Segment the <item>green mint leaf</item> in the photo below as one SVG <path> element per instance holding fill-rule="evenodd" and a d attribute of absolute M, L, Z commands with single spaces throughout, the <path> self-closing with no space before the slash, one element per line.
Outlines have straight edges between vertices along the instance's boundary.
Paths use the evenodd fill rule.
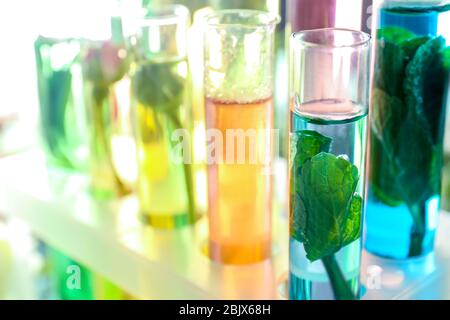
<path fill-rule="evenodd" d="M 429 133 L 422 127 L 418 118 L 415 114 L 411 113 L 405 118 L 400 128 L 398 138 L 401 143 L 397 144 L 394 150 L 394 156 L 393 161 L 396 172 L 397 186 L 402 190 L 403 198 L 410 208 L 417 203 L 427 201 L 428 198 L 434 194 L 436 187 L 432 185 L 431 167 L 432 163 L 434 146 L 430 143 Z"/>
<path fill-rule="evenodd" d="M 303 231 L 303 242 L 307 257 L 312 262 L 337 252 L 351 240 L 356 240 L 360 234 L 360 226 L 354 223 L 360 219 L 362 205 L 358 205 L 359 201 L 355 192 L 359 180 L 358 169 L 347 160 L 329 153 L 322 152 L 306 161 L 301 170 L 301 175 L 299 180 L 299 195 L 303 203 L 300 222 L 305 224 L 299 228 Z"/>
<path fill-rule="evenodd" d="M 400 205 L 404 202 L 402 193 L 396 181 L 397 169 L 395 165 L 394 155 L 395 147 L 399 141 L 398 132 L 399 134 L 399 125 L 394 125 L 402 122 L 402 112 L 404 112 L 404 106 L 401 100 L 395 97 L 390 96 L 380 89 L 374 88 L 372 98 L 373 105 L 371 127 L 372 131 L 371 150 L 371 163 L 376 164 L 377 170 L 373 170 L 371 177 L 371 187 L 376 197 L 388 205 L 394 207 Z"/>
<path fill-rule="evenodd" d="M 399 126 L 392 124 L 397 124 L 402 122 L 404 115 L 406 111 L 403 102 L 399 98 L 392 96 L 380 89 L 374 88 L 372 95 L 373 106 L 372 111 L 372 130 L 375 135 L 382 143 L 389 157 L 392 157 L 393 153 L 393 146 L 397 145 Z"/>
<path fill-rule="evenodd" d="M 370 179 L 373 190 L 378 199 L 391 206 L 395 206 L 405 203 L 411 208 L 416 207 L 438 191 L 442 158 L 439 143 L 442 138 L 442 122 L 445 109 L 445 87 L 448 81 L 447 76 L 450 54 L 444 47 L 446 43 L 442 37 L 412 37 L 398 30 L 394 32 L 389 28 L 381 33 L 386 41 L 377 47 L 375 86 L 372 97 L 372 130 L 373 134 L 371 160 L 377 166 Z M 393 42 L 388 44 L 386 38 Z M 411 140 L 415 143 L 406 143 Z"/>
<path fill-rule="evenodd" d="M 422 37 L 415 37 L 414 34 L 402 28 L 394 27 L 378 29 L 378 36 L 379 40 L 377 44 L 375 70 L 375 80 L 376 86 L 390 95 L 401 98 L 403 94 L 403 80 L 406 67 L 408 63 L 414 56 L 418 48 L 429 40 L 430 38 L 426 36 Z"/>
<path fill-rule="evenodd" d="M 321 152 L 329 152 L 332 140 L 332 139 L 321 134 L 315 131 L 307 130 L 303 130 L 296 133 L 296 141 L 297 139 L 295 157 L 294 163 L 297 168 L 302 166 L 305 162 L 307 160 L 311 158 Z"/>
<path fill-rule="evenodd" d="M 441 51 L 443 64 L 444 67 L 447 72 L 450 70 L 450 47 L 446 47 Z"/>
<path fill-rule="evenodd" d="M 420 47 L 431 39 L 429 36 L 424 36 L 420 37 L 417 37 L 400 42 L 400 46 L 404 53 L 407 60 L 411 60 L 414 56 L 418 48 Z"/>
<path fill-rule="evenodd" d="M 301 198 L 300 193 L 296 192 L 291 195 L 291 198 L 294 200 L 291 202 L 290 227 L 290 233 L 291 237 L 298 241 L 302 243 L 305 241 L 305 230 L 307 223 L 306 219 L 307 219 L 306 211 L 303 202 Z"/>
<path fill-rule="evenodd" d="M 373 90 L 372 131 L 375 139 L 372 139 L 372 163 L 377 163 L 377 170 L 372 174 L 371 181 L 376 196 L 387 205 L 397 206 L 404 202 L 411 205 L 430 196 L 436 187 L 430 184 L 431 162 L 434 152 L 429 137 L 429 132 L 418 123 L 419 116 L 412 110 L 398 98 L 390 96 L 382 90 L 376 88 Z M 414 141 L 414 143 L 404 143 L 408 141 Z"/>
<path fill-rule="evenodd" d="M 375 67 L 375 82 L 376 86 L 389 94 L 393 96 L 401 96 L 402 92 L 403 79 L 398 75 L 403 75 L 405 67 L 406 56 L 403 50 L 396 44 L 386 41 L 380 41 L 377 45 L 377 49 Z"/>
<path fill-rule="evenodd" d="M 442 56 L 440 52 L 446 43 L 444 37 L 438 37 L 428 41 L 418 48 L 414 57 L 408 65 L 406 69 L 404 85 L 405 100 L 409 111 L 415 113 L 416 124 L 421 127 L 423 132 L 431 142 L 437 143 L 439 126 L 439 122 L 441 118 L 441 112 L 443 109 L 443 95 L 445 91 L 445 84 L 446 76 L 442 62 Z"/>
<path fill-rule="evenodd" d="M 159 63 L 149 62 L 138 65 L 137 69 L 132 82 L 132 89 L 135 96 L 140 103 L 146 106 L 154 108 L 161 111 L 174 111 L 171 109 L 177 109 L 182 103 L 184 88 L 184 79 L 177 74 L 173 67 L 177 65 L 173 62 L 167 62 Z"/>
<path fill-rule="evenodd" d="M 347 219 L 345 223 L 343 235 L 343 242 L 342 246 L 348 245 L 360 238 L 361 234 L 362 218 L 362 214 L 363 200 L 361 196 L 357 194 L 354 194 L 351 200 L 348 214 Z"/>
<path fill-rule="evenodd" d="M 303 220 L 306 216 L 299 214 L 304 211 L 303 203 L 300 197 L 300 192 L 298 189 L 299 183 L 295 182 L 299 179 L 301 173 L 300 171 L 304 163 L 311 158 L 321 152 L 329 152 L 332 140 L 332 139 L 321 134 L 315 131 L 305 130 L 300 130 L 302 131 L 295 132 L 293 137 L 295 149 L 291 151 L 294 156 L 293 163 L 292 188 L 291 192 L 293 200 L 291 214 L 291 236 L 299 242 L 303 242 L 303 238 L 304 230 L 301 228 L 307 224 Z"/>
<path fill-rule="evenodd" d="M 378 29 L 377 32 L 377 38 L 379 39 L 383 39 L 390 42 L 394 43 L 398 43 L 402 41 L 408 40 L 414 37 L 416 35 L 410 31 L 406 29 L 399 27 L 385 27 L 387 28 Z"/>

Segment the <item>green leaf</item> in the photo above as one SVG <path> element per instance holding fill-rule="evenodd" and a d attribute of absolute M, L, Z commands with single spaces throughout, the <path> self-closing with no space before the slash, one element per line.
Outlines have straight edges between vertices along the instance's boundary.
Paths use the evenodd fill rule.
<path fill-rule="evenodd" d="M 447 72 L 450 70 L 450 47 L 445 47 L 441 52 L 442 56 L 443 64 L 444 67 Z"/>
<path fill-rule="evenodd" d="M 302 243 L 305 241 L 305 230 L 307 222 L 306 220 L 307 218 L 306 214 L 304 214 L 306 211 L 302 200 L 299 192 L 295 192 L 291 194 L 292 203 L 291 201 L 290 225 L 290 233 L 291 237 L 298 241 Z M 296 186 L 299 184 L 297 183 L 294 185 Z"/>
<path fill-rule="evenodd" d="M 387 63 L 377 65 L 375 79 L 382 79 L 387 82 L 376 81 L 372 97 L 372 143 L 371 162 L 374 169 L 371 176 L 371 183 L 374 193 L 378 199 L 391 206 L 396 206 L 405 202 L 409 208 L 422 207 L 421 203 L 426 201 L 431 196 L 439 192 L 440 171 L 442 160 L 442 149 L 439 145 L 442 138 L 442 132 L 445 107 L 445 92 L 448 81 L 447 76 L 448 70 L 445 66 L 447 51 L 444 47 L 445 43 L 444 38 L 416 37 L 408 39 L 404 36 L 391 39 L 401 39 L 398 45 L 394 44 L 388 51 L 380 45 L 377 49 L 377 56 L 392 56 L 388 59 L 393 63 L 395 56 L 404 56 L 403 64 L 397 59 L 398 66 L 394 66 Z M 423 224 L 415 213 L 414 218 L 415 224 Z"/>
<path fill-rule="evenodd" d="M 414 56 L 418 48 L 427 42 L 431 39 L 429 36 L 423 36 L 421 37 L 417 37 L 400 42 L 400 46 L 402 50 L 403 50 L 405 54 L 405 58 L 410 61 Z"/>
<path fill-rule="evenodd" d="M 362 197 L 355 193 L 351 200 L 350 205 L 348 216 L 344 226 L 343 246 L 350 244 L 360 238 L 361 233 L 362 219 L 362 214 L 363 201 Z"/>
<path fill-rule="evenodd" d="M 399 134 L 398 138 L 400 142 L 395 146 L 393 161 L 398 188 L 402 193 L 402 197 L 408 206 L 411 207 L 419 203 L 427 201 L 439 188 L 433 184 L 434 179 L 431 168 L 434 155 L 434 148 L 429 138 L 429 133 L 420 125 L 416 115 L 410 113 L 400 126 Z"/>
<path fill-rule="evenodd" d="M 292 182 L 291 184 L 292 188 L 291 192 L 293 201 L 292 203 L 291 218 L 291 236 L 298 241 L 303 242 L 303 238 L 304 230 L 301 229 L 305 224 L 304 218 L 306 217 L 298 213 L 304 212 L 303 203 L 300 198 L 300 194 L 298 189 L 299 183 L 295 182 L 299 179 L 301 173 L 300 170 L 305 162 L 322 151 L 327 152 L 330 150 L 332 139 L 321 134 L 315 131 L 305 130 L 300 130 L 302 131 L 295 132 L 293 136 L 295 148 L 292 152 L 295 156 L 293 162 L 293 169 Z"/>
<path fill-rule="evenodd" d="M 373 132 L 379 140 L 383 142 L 383 146 L 385 146 L 385 150 L 388 154 L 392 158 L 393 149 L 392 147 L 396 145 L 398 140 L 398 133 L 399 127 L 393 124 L 402 122 L 406 110 L 402 100 L 394 96 L 391 96 L 381 89 L 375 88 L 374 87 L 372 95 L 373 106 L 372 111 L 372 119 L 371 123 Z"/>
<path fill-rule="evenodd" d="M 402 89 L 403 81 L 402 76 L 404 73 L 406 57 L 404 52 L 401 47 L 393 43 L 386 41 L 380 41 L 377 45 L 375 68 L 375 83 L 378 88 L 393 96 L 402 96 Z"/>
<path fill-rule="evenodd" d="M 167 62 L 159 63 L 149 62 L 139 65 L 133 78 L 132 88 L 135 96 L 140 103 L 146 106 L 154 108 L 158 110 L 167 111 L 178 108 L 182 103 L 185 84 L 185 80 L 177 74 L 174 68 L 179 64 L 172 62 Z"/>
<path fill-rule="evenodd" d="M 342 157 L 337 157 L 329 153 L 332 139 L 313 131 L 303 130 L 295 133 L 293 139 L 295 146 L 292 172 L 291 177 L 291 237 L 303 243 L 307 258 L 311 261 L 321 259 L 329 277 L 336 299 L 355 299 L 355 295 L 347 283 L 333 255 L 343 247 L 360 238 L 363 201 L 361 197 L 355 193 L 359 178 L 357 168 L 348 161 Z"/>
<path fill-rule="evenodd" d="M 372 129 L 373 133 L 371 163 L 377 168 L 372 173 L 371 182 L 375 193 L 380 200 L 391 206 L 396 206 L 404 202 L 410 205 L 428 198 L 437 187 L 431 184 L 432 174 L 430 166 L 434 152 L 428 129 L 419 124 L 426 120 L 417 114 L 403 103 L 400 99 L 390 96 L 380 89 L 374 89 L 373 97 L 372 122 Z"/>
<path fill-rule="evenodd" d="M 330 149 L 332 139 L 328 137 L 324 136 L 319 133 L 315 131 L 303 130 L 295 133 L 297 141 L 296 146 L 295 158 L 294 163 L 296 168 L 301 167 L 306 161 L 319 153 L 323 151 L 327 153 Z"/>
<path fill-rule="evenodd" d="M 423 127 L 423 132 L 430 141 L 436 143 L 438 136 L 439 122 L 441 118 L 441 114 L 443 101 L 444 88 L 446 77 L 442 63 L 442 57 L 440 52 L 446 43 L 444 37 L 438 37 L 428 41 L 418 49 L 413 59 L 408 65 L 406 69 L 404 85 L 405 101 L 408 107 L 409 112 L 414 113 L 417 126 Z"/>
<path fill-rule="evenodd" d="M 377 43 L 375 70 L 375 82 L 377 87 L 392 96 L 402 97 L 403 91 L 403 84 L 405 69 L 408 63 L 414 56 L 419 47 L 431 39 L 427 36 L 419 37 L 415 37 L 414 34 L 402 28 L 394 27 L 379 29 L 378 34 L 379 41 Z"/>
<path fill-rule="evenodd" d="M 360 237 L 360 225 L 356 226 L 356 222 L 361 219 L 362 209 L 359 196 L 355 194 L 359 179 L 358 169 L 347 160 L 329 153 L 322 152 L 305 162 L 301 170 L 301 176 L 299 180 L 299 192 L 303 205 L 301 214 L 303 218 L 299 221 L 304 224 L 300 228 L 303 232 L 304 247 L 309 260 L 314 261 L 338 252 L 342 247 Z"/>
<path fill-rule="evenodd" d="M 414 37 L 416 35 L 410 31 L 406 29 L 399 27 L 384 27 L 386 28 L 378 29 L 377 32 L 377 38 L 379 39 L 383 39 L 391 42 L 396 43 L 407 40 Z"/>

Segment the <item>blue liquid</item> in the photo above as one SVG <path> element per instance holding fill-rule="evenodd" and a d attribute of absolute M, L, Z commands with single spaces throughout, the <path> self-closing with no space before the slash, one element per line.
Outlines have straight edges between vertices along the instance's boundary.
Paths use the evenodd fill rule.
<path fill-rule="evenodd" d="M 366 223 L 367 227 L 365 246 L 368 251 L 377 255 L 389 258 L 404 259 L 408 257 L 411 244 L 411 235 L 413 231 L 413 220 L 407 205 L 401 205 L 397 207 L 391 207 L 382 203 L 373 194 L 369 193 L 369 199 L 367 207 Z M 435 233 L 438 225 L 439 215 L 440 196 L 437 195 L 427 200 L 425 218 L 426 231 L 421 245 L 422 255 L 425 255 L 433 250 Z"/>
<path fill-rule="evenodd" d="M 435 193 L 416 203 L 416 212 L 420 212 L 420 227 L 413 218 L 413 209 L 407 206 L 407 201 L 400 195 L 401 191 L 394 195 L 390 194 L 389 186 L 396 183 L 395 172 L 388 172 L 388 159 L 382 145 L 377 140 L 376 135 L 372 133 L 372 157 L 370 167 L 371 171 L 369 185 L 369 195 L 367 207 L 365 248 L 373 254 L 388 258 L 401 259 L 425 255 L 433 251 L 435 233 L 438 223 L 440 203 L 439 187 L 435 188 Z M 448 41 L 450 34 L 450 28 L 446 27 L 450 20 L 450 13 L 447 8 L 440 10 L 431 7 L 402 11 L 401 7 L 392 10 L 382 9 L 380 13 L 379 28 L 398 27 L 408 30 L 418 36 L 427 36 L 431 37 L 442 36 Z M 442 99 L 441 110 L 429 110 L 430 106 L 424 105 L 425 112 L 435 112 L 437 116 L 434 121 L 429 122 L 430 131 L 435 132 L 436 148 L 441 149 L 443 138 L 443 126 L 445 122 L 446 92 L 438 93 L 432 92 L 436 99 Z M 407 144 L 415 143 L 415 141 L 401 141 L 397 143 Z M 424 170 L 419 164 L 416 170 Z M 380 185 L 384 185 L 386 189 L 380 189 Z M 387 201 L 383 194 L 391 198 Z M 378 186 L 373 185 L 376 178 Z M 400 79 L 405 75 L 399 75 Z M 436 180 L 441 179 L 437 175 Z M 377 56 L 382 53 L 377 52 Z M 430 176 L 430 180 L 435 179 Z M 440 180 L 436 185 L 440 184 Z"/>
<path fill-rule="evenodd" d="M 360 178 L 356 192 L 364 198 L 364 173 L 366 130 L 367 121 L 366 108 L 356 105 L 348 109 L 348 102 L 328 100 L 303 105 L 308 112 L 291 112 L 291 131 L 295 132 L 303 130 L 315 131 L 332 139 L 329 152 L 335 155 L 343 156 L 358 168 Z M 289 300 L 331 300 L 336 299 L 328 274 L 321 260 L 311 261 L 307 259 L 303 244 L 291 237 L 289 245 L 290 251 L 289 282 Z M 347 286 L 357 300 L 360 294 L 360 284 L 359 280 L 361 249 L 361 238 L 335 252 L 334 256 L 341 272 L 347 282 Z M 352 110 L 348 113 L 321 114 L 320 112 L 324 105 L 336 104 L 336 110 L 341 106 L 346 106 L 345 111 Z M 292 147 L 296 145 L 295 134 L 291 134 L 291 161 L 296 154 Z M 292 198 L 290 203 L 291 207 L 294 201 Z M 302 105 L 297 109 L 302 110 Z"/>

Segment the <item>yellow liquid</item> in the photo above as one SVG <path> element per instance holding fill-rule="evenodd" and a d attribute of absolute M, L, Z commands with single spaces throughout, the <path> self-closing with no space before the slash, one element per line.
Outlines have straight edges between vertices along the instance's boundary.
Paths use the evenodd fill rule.
<path fill-rule="evenodd" d="M 137 181 L 141 210 L 147 223 L 159 228 L 173 228 L 191 223 L 195 220 L 194 213 L 189 210 L 188 180 L 192 190 L 193 188 L 192 173 L 185 173 L 193 165 L 174 162 L 171 155 L 176 142 L 171 141 L 173 131 L 180 128 L 191 130 L 189 126 L 189 110 L 186 98 L 179 99 L 173 95 L 173 101 L 165 101 L 165 105 L 145 105 L 135 99 L 135 106 L 137 121 L 137 150 L 139 175 Z M 168 62 L 156 62 L 160 78 L 158 83 L 164 88 L 172 88 L 165 82 L 175 78 L 183 84 L 184 75 L 179 70 L 186 70 L 186 61 L 170 61 Z M 187 88 L 183 87 L 175 93 L 183 97 Z M 181 105 L 175 105 L 175 101 L 179 101 Z M 170 75 L 170 77 L 164 77 L 164 73 Z M 172 93 L 168 95 L 172 100 Z"/>
<path fill-rule="evenodd" d="M 233 264 L 243 264 L 257 262 L 270 257 L 271 249 L 271 228 L 272 190 L 271 175 L 267 170 L 270 166 L 272 139 L 270 131 L 273 127 L 273 114 L 272 99 L 245 104 L 227 103 L 210 100 L 206 100 L 206 117 L 207 129 L 218 129 L 223 136 L 223 160 L 213 164 L 208 163 L 208 204 L 210 239 L 209 246 L 211 259 L 224 263 Z M 240 129 L 244 130 L 253 129 L 257 131 L 257 139 L 250 143 L 250 139 L 246 139 L 244 161 L 227 161 L 226 147 L 229 142 L 227 138 L 227 129 Z M 254 161 L 251 155 L 255 153 L 266 156 L 269 161 Z M 234 160 L 238 160 L 237 139 L 234 147 L 235 155 Z"/>

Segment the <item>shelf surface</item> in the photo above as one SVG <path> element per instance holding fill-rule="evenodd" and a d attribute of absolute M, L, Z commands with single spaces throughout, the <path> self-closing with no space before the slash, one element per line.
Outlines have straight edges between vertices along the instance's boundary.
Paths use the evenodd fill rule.
<path fill-rule="evenodd" d="M 282 247 L 285 241 L 274 241 L 274 259 L 248 266 L 225 266 L 211 262 L 204 252 L 205 242 L 207 238 L 205 218 L 194 226 L 172 231 L 157 230 L 141 224 L 138 215 L 137 199 L 133 196 L 121 200 L 108 202 L 98 202 L 91 199 L 87 192 L 87 182 L 84 176 L 55 169 L 46 169 L 44 155 L 38 151 L 31 151 L 0 159 L 0 166 L 0 210 L 4 212 L 24 220 L 41 239 L 116 283 L 129 293 L 140 298 L 163 299 L 270 299 L 278 297 L 277 288 L 278 278 L 287 268 L 287 248 Z M 278 234 L 287 234 L 287 225 L 284 219 L 276 219 L 275 238 L 279 239 Z"/>
<path fill-rule="evenodd" d="M 0 210 L 25 221 L 37 236 L 120 286 L 134 296 L 144 299 L 284 299 L 283 289 L 288 267 L 287 235 L 288 231 L 286 211 L 281 200 L 285 183 L 284 165 L 280 165 L 279 173 L 275 174 L 275 183 L 281 191 L 275 201 L 274 226 L 273 258 L 261 263 L 245 266 L 227 266 L 211 262 L 204 252 L 207 236 L 206 219 L 202 219 L 194 226 L 172 231 L 157 230 L 141 224 L 138 215 L 138 203 L 134 196 L 111 202 L 95 202 L 86 191 L 88 182 L 84 176 L 55 169 L 47 169 L 43 153 L 34 150 L 0 159 Z M 450 286 L 448 279 L 450 264 L 450 235 L 445 231 L 450 229 L 450 215 L 444 213 L 438 235 L 436 254 L 419 260 L 407 262 L 396 262 L 375 258 L 364 252 L 361 278 L 366 288 L 364 299 L 434 299 L 449 298 Z"/>

